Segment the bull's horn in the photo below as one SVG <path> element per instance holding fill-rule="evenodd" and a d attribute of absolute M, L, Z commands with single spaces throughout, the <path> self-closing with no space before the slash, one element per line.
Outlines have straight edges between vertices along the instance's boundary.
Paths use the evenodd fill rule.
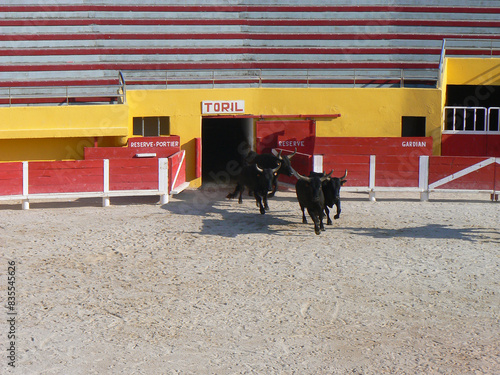
<path fill-rule="evenodd" d="M 282 155 L 282 150 L 280 150 L 277 156 L 279 158 L 277 159 L 283 160 Z"/>
<path fill-rule="evenodd" d="M 297 152 L 297 147 L 295 147 L 295 151 L 290 155 L 289 154 L 288 159 L 291 159 Z"/>
<path fill-rule="evenodd" d="M 320 178 L 322 179 L 320 179 L 322 183 L 324 181 L 330 179 L 331 176 L 333 172 L 333 168 L 330 173 L 322 177 Z"/>
<path fill-rule="evenodd" d="M 277 164 L 277 167 L 273 169 L 273 173 L 277 172 L 280 168 L 281 167 L 281 163 L 279 161 Z"/>
<path fill-rule="evenodd" d="M 311 179 L 310 177 L 303 176 L 301 175 L 296 171 L 292 168 L 291 167 L 292 173 L 298 180 L 303 180 L 310 183 Z"/>
<path fill-rule="evenodd" d="M 255 166 L 255 167 L 257 171 L 262 173 L 263 171 L 262 167 L 261 169 L 256 163 Z"/>
<path fill-rule="evenodd" d="M 345 177 L 346 179 L 348 172 L 346 168 L 345 173 L 341 178 L 340 176 L 340 180 L 345 180 Z"/>

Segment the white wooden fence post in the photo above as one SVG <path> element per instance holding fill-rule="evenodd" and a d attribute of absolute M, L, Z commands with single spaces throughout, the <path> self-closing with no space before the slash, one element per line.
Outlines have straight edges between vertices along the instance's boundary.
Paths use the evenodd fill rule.
<path fill-rule="evenodd" d="M 376 156 L 374 155 L 370 155 L 370 160 L 369 181 L 369 197 L 370 201 L 374 202 L 376 201 L 376 197 L 374 189 L 375 188 L 375 184 L 376 164 Z"/>
<path fill-rule="evenodd" d="M 313 167 L 312 171 L 315 172 L 322 173 L 324 172 L 323 167 L 323 155 L 313 155 L 312 158 L 313 164 L 312 168 Z"/>
<path fill-rule="evenodd" d="M 499 192 L 500 187 L 496 185 L 496 181 L 499 171 L 499 166 L 496 166 L 495 164 L 495 168 L 494 179 L 495 177 L 494 186 L 493 196 L 492 198 L 496 201 L 500 200 L 499 199 Z M 495 158 L 495 163 L 499 165 L 500 165 L 500 158 Z"/>
<path fill-rule="evenodd" d="M 419 180 L 420 200 L 423 201 L 429 201 L 429 156 L 419 156 Z"/>
<path fill-rule="evenodd" d="M 168 158 L 158 158 L 158 169 L 159 167 L 158 174 L 158 188 L 160 195 L 160 204 L 167 204 L 169 201 L 169 193 L 168 170 Z"/>
<path fill-rule="evenodd" d="M 103 159 L 103 192 L 104 194 L 102 200 L 102 206 L 107 208 L 110 204 L 109 189 L 109 159 Z"/>
<path fill-rule="evenodd" d="M 29 178 L 28 180 L 29 172 L 28 165 L 29 165 L 27 161 L 23 161 L 23 195 L 24 197 L 22 203 L 22 208 L 23 210 L 27 210 L 30 208 L 28 195 L 29 193 Z"/>

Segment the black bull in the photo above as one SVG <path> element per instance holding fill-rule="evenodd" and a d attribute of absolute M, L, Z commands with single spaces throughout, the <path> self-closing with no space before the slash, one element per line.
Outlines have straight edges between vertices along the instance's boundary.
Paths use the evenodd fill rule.
<path fill-rule="evenodd" d="M 279 162 L 272 168 L 262 168 L 256 164 L 244 166 L 241 171 L 238 177 L 238 182 L 234 192 L 227 195 L 227 198 L 234 198 L 239 193 L 238 203 L 242 203 L 242 194 L 246 186 L 251 191 L 252 191 L 261 214 L 265 214 L 265 211 L 269 209 L 267 200 L 269 191 L 273 189 L 272 183 L 277 174 L 281 164 Z"/>
<path fill-rule="evenodd" d="M 308 178 L 294 171 L 295 176 L 298 180 L 296 184 L 296 193 L 302 212 L 302 217 L 303 223 L 308 223 L 304 212 L 306 208 L 309 215 L 314 223 L 314 229 L 316 234 L 320 234 L 321 230 L 324 230 L 323 221 L 325 211 L 326 212 L 328 225 L 332 224 L 329 214 L 329 207 L 337 206 L 337 213 L 334 218 L 339 219 L 341 210 L 340 205 L 340 187 L 346 182 L 347 170 L 341 178 L 330 177 L 333 171 L 326 175 L 319 173 L 311 172 Z"/>
<path fill-rule="evenodd" d="M 322 183 L 322 189 L 324 194 L 325 200 L 325 210 L 327 217 L 327 225 L 331 225 L 332 221 L 329 214 L 329 208 L 333 208 L 335 204 L 337 212 L 333 219 L 339 219 L 341 211 L 340 190 L 343 185 L 348 181 L 346 180 L 347 174 L 347 169 L 342 177 L 331 177 Z"/>
<path fill-rule="evenodd" d="M 272 198 L 275 194 L 278 186 L 277 182 L 279 173 L 288 176 L 292 176 L 293 172 L 291 165 L 290 159 L 297 153 L 297 148 L 293 153 L 289 155 L 282 155 L 282 150 L 279 151 L 278 156 L 270 153 L 262 154 L 258 154 L 254 152 L 250 152 L 245 159 L 245 162 L 249 165 L 253 165 L 255 164 L 262 168 L 274 168 L 280 162 L 280 167 L 277 172 L 277 173 L 273 178 L 272 184 L 273 188 L 271 192 L 267 195 Z"/>

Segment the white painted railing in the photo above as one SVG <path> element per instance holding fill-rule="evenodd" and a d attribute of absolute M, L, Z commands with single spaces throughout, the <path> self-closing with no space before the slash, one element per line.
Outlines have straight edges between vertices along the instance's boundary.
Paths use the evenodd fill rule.
<path fill-rule="evenodd" d="M 462 134 L 471 133 L 500 133 L 499 107 L 477 107 L 455 106 L 444 106 L 443 116 L 442 131 L 444 134 L 449 133 L 458 133 Z"/>
<path fill-rule="evenodd" d="M 145 190 L 110 190 L 110 171 L 108 158 L 103 160 L 103 191 L 81 192 L 37 193 L 33 194 L 29 192 L 29 162 L 23 162 L 22 193 L 21 195 L 10 195 L 0 196 L 0 201 L 9 201 L 22 200 L 22 209 L 26 210 L 30 208 L 30 201 L 37 200 L 67 200 L 83 198 L 102 198 L 102 207 L 110 206 L 110 198 L 114 197 L 139 196 L 150 196 L 159 195 L 161 204 L 166 204 L 169 200 L 168 158 L 158 158 L 158 188 Z"/>
<path fill-rule="evenodd" d="M 371 155 L 369 160 L 369 182 L 368 186 L 347 186 L 342 187 L 342 191 L 355 192 L 368 192 L 370 201 L 376 201 L 376 193 L 381 192 L 411 192 L 420 193 L 420 199 L 427 202 L 432 192 L 450 193 L 469 192 L 478 192 L 490 194 L 491 200 L 498 200 L 498 196 L 500 192 L 500 186 L 495 185 L 496 173 L 492 178 L 491 182 L 493 189 L 479 190 L 474 188 L 454 189 L 444 188 L 443 186 L 455 180 L 494 164 L 500 165 L 500 158 L 490 157 L 485 157 L 483 161 L 479 162 L 461 170 L 451 174 L 431 183 L 429 178 L 430 172 L 429 166 L 430 156 L 420 156 L 418 170 L 418 187 L 377 186 L 376 182 L 377 166 L 375 155 Z M 323 168 L 315 165 L 315 171 L 319 172 L 323 172 Z M 500 173 L 500 166 L 496 166 L 496 167 Z M 313 158 L 318 156 L 314 154 Z"/>

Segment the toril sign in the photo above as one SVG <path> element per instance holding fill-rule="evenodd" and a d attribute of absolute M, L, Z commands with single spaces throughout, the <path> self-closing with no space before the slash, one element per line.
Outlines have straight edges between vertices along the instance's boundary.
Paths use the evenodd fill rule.
<path fill-rule="evenodd" d="M 244 113 L 245 109 L 245 100 L 235 100 L 233 101 L 202 101 L 202 114 L 227 114 Z"/>

